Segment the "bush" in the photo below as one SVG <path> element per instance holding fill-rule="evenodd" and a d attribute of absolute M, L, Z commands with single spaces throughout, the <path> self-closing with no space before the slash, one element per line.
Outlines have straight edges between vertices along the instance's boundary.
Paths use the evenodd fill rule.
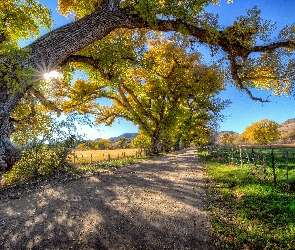
<path fill-rule="evenodd" d="M 35 181 L 40 178 L 45 178 L 53 176 L 65 171 L 72 167 L 68 162 L 69 157 L 71 156 L 71 152 L 75 149 L 81 140 L 81 136 L 76 135 L 77 128 L 74 122 L 76 121 L 73 116 L 69 116 L 65 121 L 56 122 L 52 124 L 49 132 L 42 137 L 34 138 L 27 142 L 22 148 L 22 157 L 15 165 L 12 170 L 2 176 L 2 185 L 14 185 L 25 182 L 31 181 Z"/>
<path fill-rule="evenodd" d="M 2 185 L 13 185 L 34 180 L 41 178 L 45 178 L 54 176 L 61 172 L 66 171 L 71 167 L 67 160 L 70 155 L 76 144 L 76 139 L 74 136 L 70 136 L 70 137 L 57 141 L 53 144 L 45 144 L 43 140 L 35 140 L 31 144 L 26 146 L 23 150 L 22 157 L 16 164 L 11 171 L 3 175 Z"/>

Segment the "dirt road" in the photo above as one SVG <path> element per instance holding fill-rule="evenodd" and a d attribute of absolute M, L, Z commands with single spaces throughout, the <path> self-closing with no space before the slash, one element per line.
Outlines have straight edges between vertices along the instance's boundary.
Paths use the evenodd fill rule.
<path fill-rule="evenodd" d="M 0 194 L 0 249 L 120 249 L 192 249 L 196 250 L 207 249 L 214 250 L 208 232 L 209 224 L 204 207 L 206 203 L 205 183 L 203 175 L 203 171 L 193 150 L 186 150 L 175 153 L 158 157 L 135 164 L 113 169 L 75 180 L 64 182 L 55 181 L 32 190 L 26 190 L 9 197 Z"/>

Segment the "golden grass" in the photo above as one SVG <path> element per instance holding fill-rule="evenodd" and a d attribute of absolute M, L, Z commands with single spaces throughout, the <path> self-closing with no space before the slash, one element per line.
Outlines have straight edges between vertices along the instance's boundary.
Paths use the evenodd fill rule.
<path fill-rule="evenodd" d="M 90 162 L 107 161 L 109 156 L 107 155 L 110 155 L 110 159 L 113 160 L 120 158 L 120 159 L 133 156 L 134 157 L 136 156 L 136 152 L 140 152 L 140 149 L 133 148 L 131 149 L 124 149 L 104 150 L 78 150 L 74 151 L 75 157 L 75 161 L 76 163 L 81 162 Z M 74 161 L 73 157 L 71 157 L 71 161 L 73 162 Z"/>

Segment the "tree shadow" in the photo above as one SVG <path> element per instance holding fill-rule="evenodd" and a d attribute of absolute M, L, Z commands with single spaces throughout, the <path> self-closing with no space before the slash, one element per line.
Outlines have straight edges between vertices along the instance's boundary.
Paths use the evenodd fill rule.
<path fill-rule="evenodd" d="M 180 155 L 176 160 L 174 156 L 166 156 L 121 168 L 114 169 L 76 180 L 69 181 L 64 183 L 58 182 L 51 183 L 32 191 L 24 191 L 18 194 L 19 199 L 3 198 L 0 202 L 0 249 L 120 249 L 213 249 L 208 231 L 208 222 L 204 209 L 204 198 L 203 181 L 197 173 L 196 158 L 193 162 L 189 157 Z"/>

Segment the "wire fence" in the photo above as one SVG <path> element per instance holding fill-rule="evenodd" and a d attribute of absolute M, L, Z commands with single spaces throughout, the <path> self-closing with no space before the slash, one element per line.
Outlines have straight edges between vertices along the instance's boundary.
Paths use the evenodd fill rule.
<path fill-rule="evenodd" d="M 98 157 L 95 153 L 86 155 L 82 154 L 72 153 L 69 157 L 69 161 L 70 161 L 74 164 L 81 164 L 83 165 L 88 164 L 92 165 L 93 164 L 98 164 L 113 161 L 126 159 L 131 158 L 141 158 L 146 156 L 147 152 L 143 150 L 140 150 L 133 152 L 133 154 L 129 154 L 123 151 L 119 153 L 115 153 L 117 154 L 107 152 L 103 154 Z"/>
<path fill-rule="evenodd" d="M 247 167 L 251 173 L 255 174 L 258 178 L 262 180 L 266 180 L 271 179 L 274 185 L 282 184 L 288 189 L 295 189 L 295 147 L 271 147 L 273 146 L 263 147 L 223 147 L 209 146 L 202 149 L 206 151 L 208 156 L 221 161 L 225 164 L 229 164 L 242 167 Z"/>

